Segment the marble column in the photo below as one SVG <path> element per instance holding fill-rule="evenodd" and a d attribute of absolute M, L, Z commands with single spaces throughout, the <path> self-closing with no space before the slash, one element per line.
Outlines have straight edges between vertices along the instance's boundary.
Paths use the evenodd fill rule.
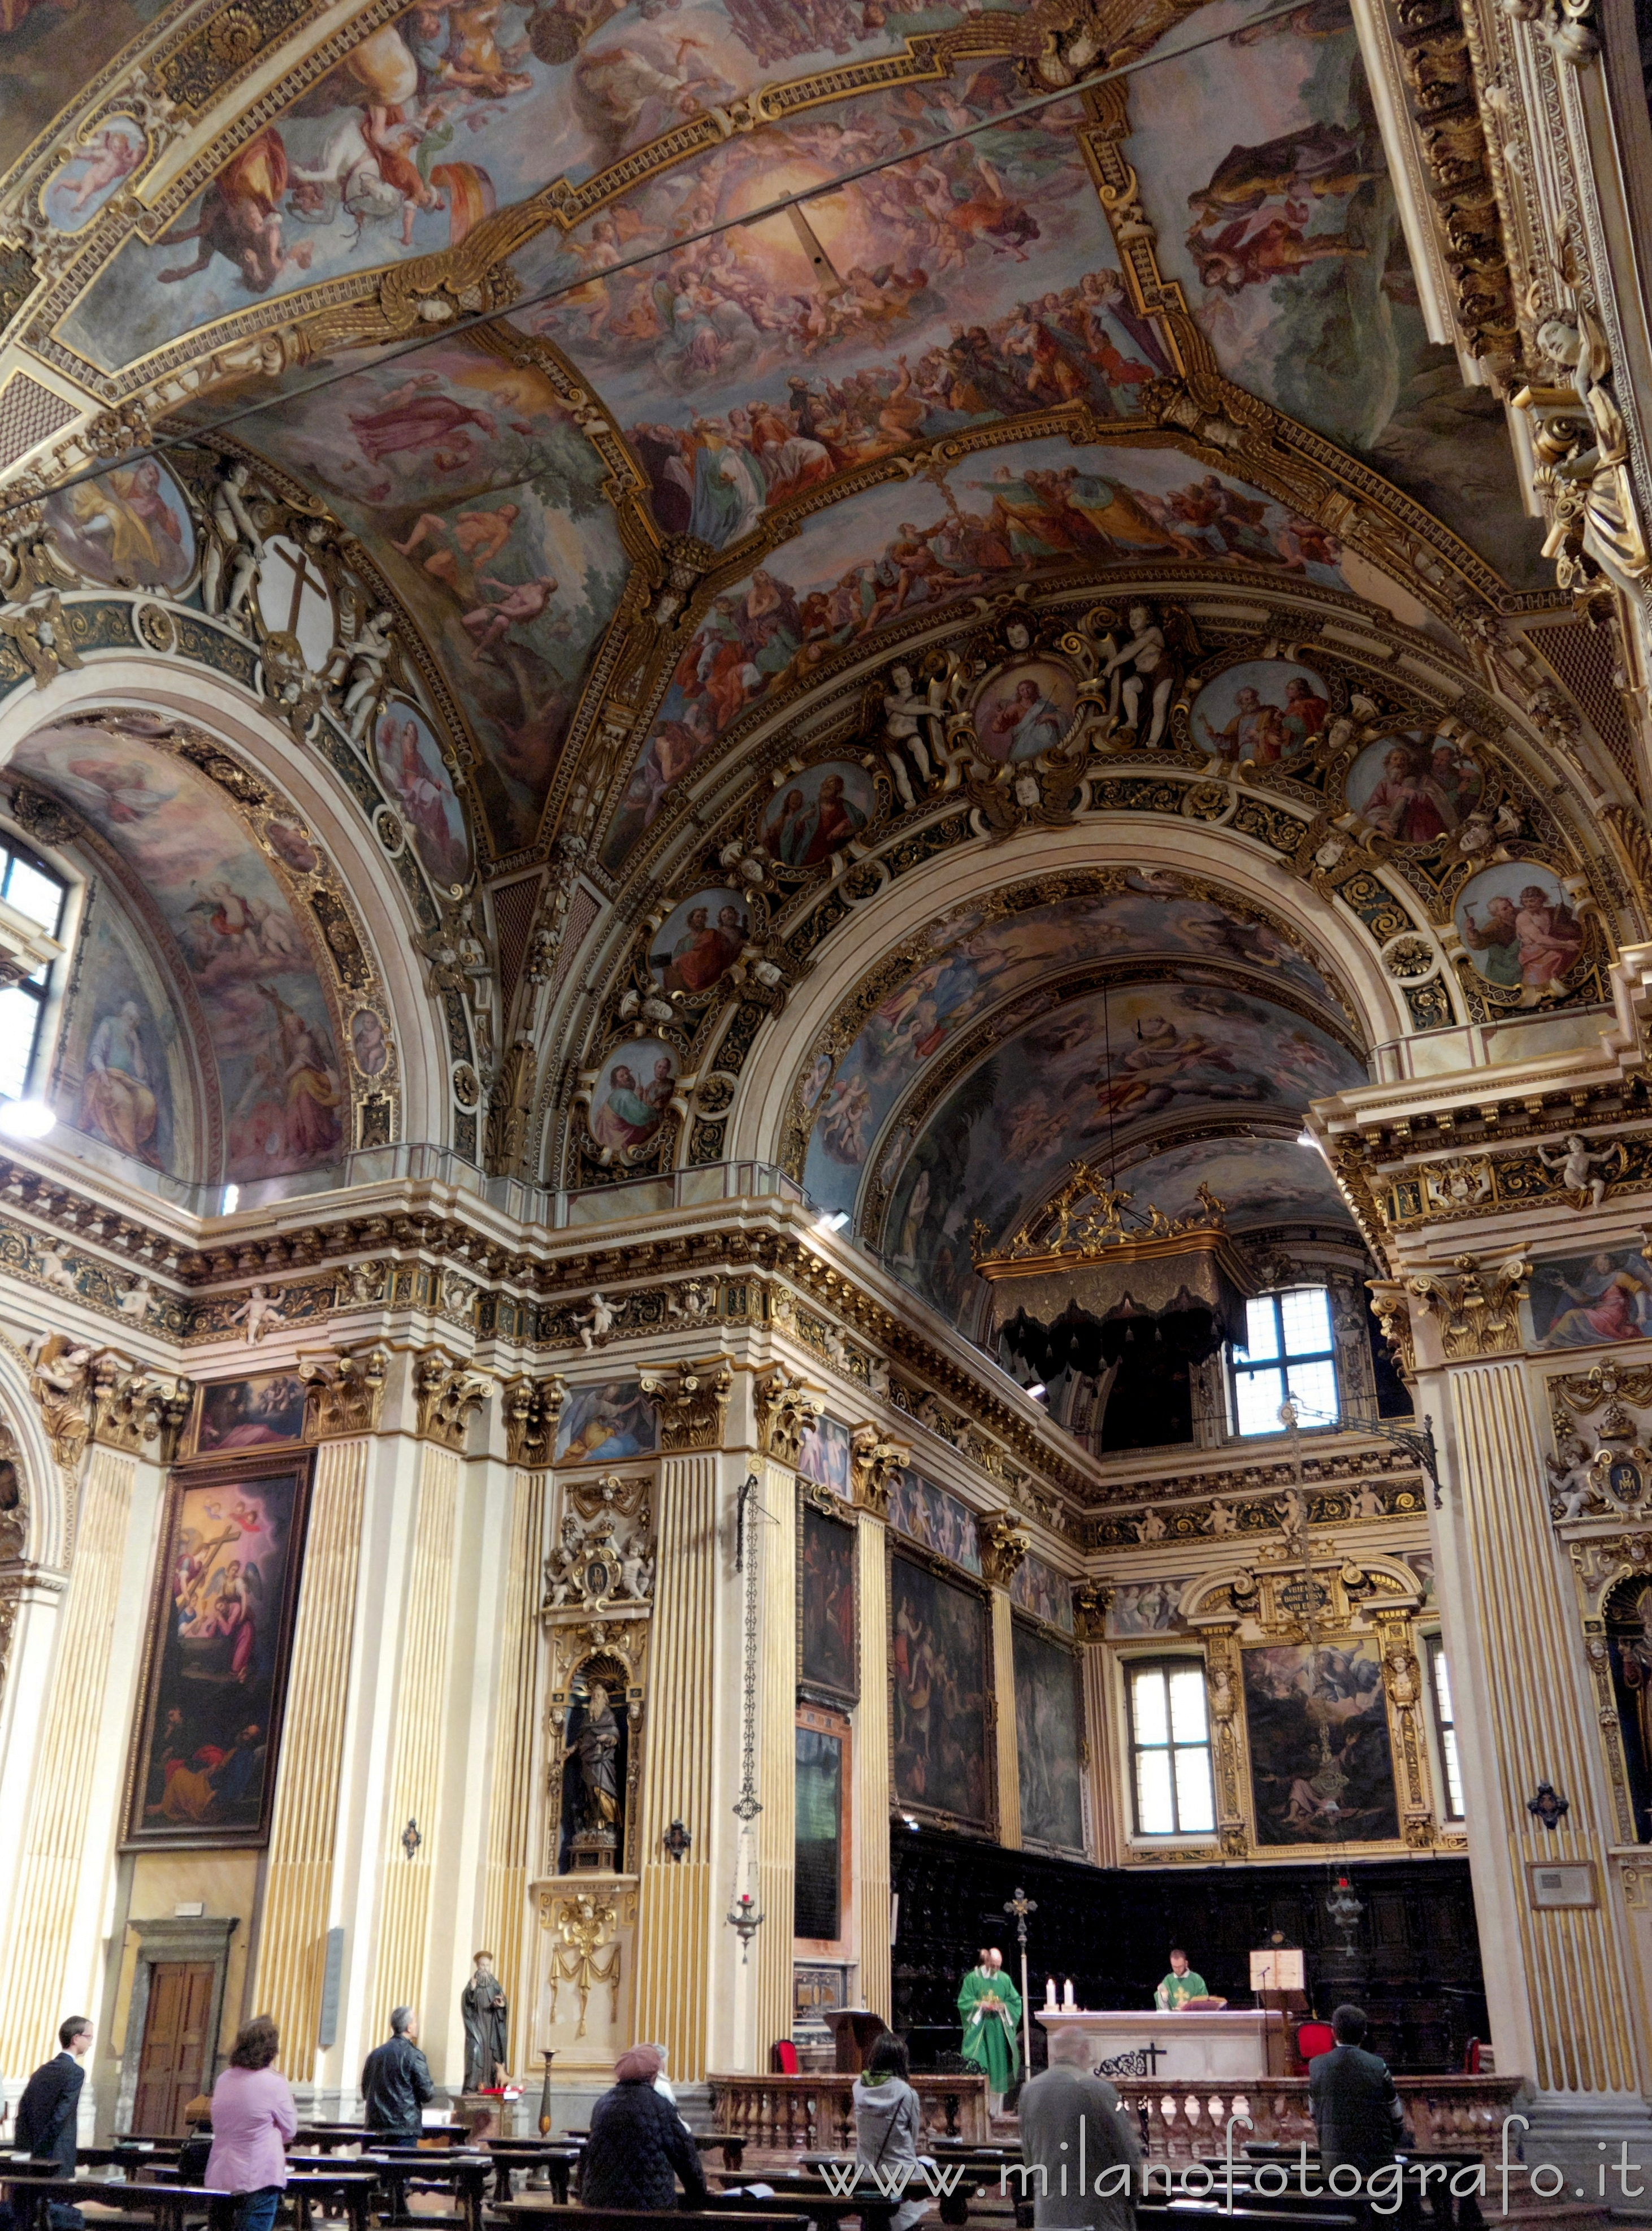
<path fill-rule="evenodd" d="M 45 1723 L 35 1759 L 0 1986 L 0 2072 L 24 2075 L 56 2049 L 55 2029 L 67 2013 L 94 2011 L 99 1936 L 107 1894 L 106 1872 L 117 1835 L 136 1668 L 141 1655 L 140 1620 L 119 1619 L 121 1601 L 147 1605 L 151 1525 L 132 1542 L 139 1465 L 132 1457 L 95 1445 L 87 1463 L 55 1660 L 47 1686 Z M 159 1476 L 145 1465 L 146 1516 L 152 1520 Z"/>
<path fill-rule="evenodd" d="M 1473 1732 L 1462 1751 L 1472 1872 L 1498 2071 L 1526 2076 L 1533 2088 L 1526 2159 L 1555 2162 L 1592 2195 L 1601 2143 L 1628 2139 L 1632 2157 L 1652 2162 L 1652 2131 L 1631 2027 L 1634 1986 L 1629 1933 L 1607 1857 L 1612 1824 L 1571 1577 L 1549 1520 L 1547 1485 L 1530 1406 L 1526 1365 L 1511 1357 L 1423 1372 L 1417 1408 L 1445 1415 L 1446 1508 L 1437 1520 L 1444 1627 L 1459 1727 Z M 1544 1863 L 1592 1862 L 1597 1904 L 1546 1911 L 1536 1904 L 1533 1871 Z M 1542 1780 L 1566 1794 L 1571 1809 L 1556 1830 L 1546 1829 L 1526 1807 Z"/>
<path fill-rule="evenodd" d="M 274 2016 L 283 2037 L 283 2066 L 294 2083 L 309 2084 L 315 2075 L 356 1615 L 364 1504 L 371 1442 L 357 1439 L 325 1442 L 317 1455 L 268 1852 L 251 2003 Z"/>
<path fill-rule="evenodd" d="M 547 1475 L 516 1469 L 512 1475 L 508 1544 L 500 1611 L 503 1639 L 495 1700 L 482 1935 L 495 1953 L 496 1970 L 507 1994 L 513 2074 L 533 2074 L 526 2066 L 532 1968 L 527 1886 L 534 1873 L 532 1846 L 540 1810 L 535 1783 L 536 1718 L 541 1647 L 538 1624 Z"/>
<path fill-rule="evenodd" d="M 891 1786 L 888 1574 L 887 1530 L 883 1517 L 862 1508 L 857 1520 L 857 1568 L 859 1609 L 859 1703 L 854 1715 L 852 1885 L 857 1933 L 859 2003 L 893 2022 L 892 1984 L 890 1831 Z"/>

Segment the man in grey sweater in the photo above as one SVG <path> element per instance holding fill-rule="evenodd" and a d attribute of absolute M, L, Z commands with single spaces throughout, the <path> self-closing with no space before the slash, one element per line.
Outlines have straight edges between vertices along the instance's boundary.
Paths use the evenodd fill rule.
<path fill-rule="evenodd" d="M 1034 2195 L 1036 2231 L 1135 2231 L 1137 2217 L 1134 2198 L 1142 2151 L 1133 2117 L 1111 2084 L 1089 2073 L 1092 2043 L 1074 2030 L 1057 2029 L 1049 2039 L 1049 2067 L 1023 2086 L 1019 2102 L 1019 2118 L 1028 2186 Z"/>

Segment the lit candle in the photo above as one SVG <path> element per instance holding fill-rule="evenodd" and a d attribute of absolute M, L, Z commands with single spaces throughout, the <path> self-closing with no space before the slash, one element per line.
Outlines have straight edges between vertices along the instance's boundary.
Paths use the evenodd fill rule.
<path fill-rule="evenodd" d="M 1063 1989 L 1063 2005 L 1066 2009 L 1071 2010 L 1075 2009 L 1076 2004 L 1073 1983 L 1070 1977 L 1065 1980 Z"/>
<path fill-rule="evenodd" d="M 1055 2009 L 1057 2004 L 1056 1983 L 1054 1976 L 1049 1976 L 1047 1980 L 1045 2005 L 1049 2009 Z"/>

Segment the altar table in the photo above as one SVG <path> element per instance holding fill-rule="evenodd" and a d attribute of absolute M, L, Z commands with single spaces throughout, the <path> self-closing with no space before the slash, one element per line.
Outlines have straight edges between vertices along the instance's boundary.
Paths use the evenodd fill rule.
<path fill-rule="evenodd" d="M 1286 2018 L 1278 2009 L 1229 2008 L 1216 2011 L 1185 2009 L 1178 2013 L 1136 2010 L 1045 2009 L 1036 2013 L 1049 2034 L 1076 2028 L 1092 2043 L 1092 2070 L 1108 2078 L 1248 2080 L 1286 2074 L 1289 2062 Z"/>

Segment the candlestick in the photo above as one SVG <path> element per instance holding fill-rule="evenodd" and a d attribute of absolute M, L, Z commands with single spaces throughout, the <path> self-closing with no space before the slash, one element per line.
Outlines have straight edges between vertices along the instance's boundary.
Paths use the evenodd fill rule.
<path fill-rule="evenodd" d="M 1047 1980 L 1045 2005 L 1048 2009 L 1055 2009 L 1057 2004 L 1057 1991 L 1055 1979 L 1050 1976 Z"/>
<path fill-rule="evenodd" d="M 1075 2009 L 1076 2004 L 1073 1982 L 1070 1977 L 1064 1982 L 1062 2003 L 1065 2008 L 1070 2010 Z"/>

